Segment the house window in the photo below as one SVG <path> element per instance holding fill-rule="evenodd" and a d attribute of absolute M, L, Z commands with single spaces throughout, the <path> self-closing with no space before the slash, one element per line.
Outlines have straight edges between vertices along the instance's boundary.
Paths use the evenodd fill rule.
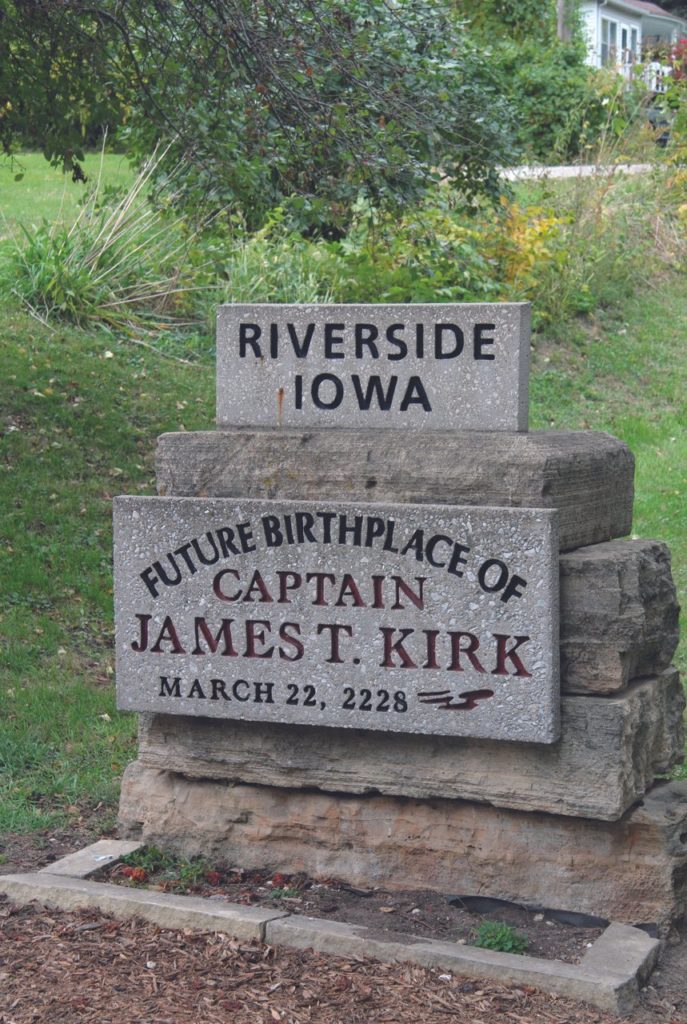
<path fill-rule="evenodd" d="M 610 19 L 601 17 L 601 66 L 616 65 L 618 57 L 617 51 L 618 45 L 618 23 Z"/>
<path fill-rule="evenodd" d="M 632 55 L 630 59 L 634 62 L 640 58 L 639 39 L 638 30 L 634 27 L 631 31 L 631 42 L 630 46 Z"/>

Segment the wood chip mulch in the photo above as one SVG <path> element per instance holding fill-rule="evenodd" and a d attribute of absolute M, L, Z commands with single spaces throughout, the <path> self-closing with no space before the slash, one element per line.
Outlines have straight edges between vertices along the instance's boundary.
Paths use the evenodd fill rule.
<path fill-rule="evenodd" d="M 35 905 L 19 908 L 0 898 L 0 1024 L 219 1024 L 432 1024 L 604 1024 L 618 1022 L 616 1018 L 597 1010 L 524 987 L 512 987 L 446 975 L 440 971 L 399 964 L 391 965 L 368 959 L 342 958 L 233 940 L 225 935 L 165 930 L 141 921 L 122 922 L 94 911 L 63 913 Z"/>

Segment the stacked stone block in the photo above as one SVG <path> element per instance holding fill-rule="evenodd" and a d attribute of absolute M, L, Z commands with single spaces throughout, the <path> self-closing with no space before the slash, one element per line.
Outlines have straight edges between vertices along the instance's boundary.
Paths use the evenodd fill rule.
<path fill-rule="evenodd" d="M 160 495 L 423 503 L 558 508 L 560 523 L 560 628 L 562 735 L 552 746 L 159 715 L 141 715 L 139 758 L 125 774 L 120 811 L 122 831 L 189 854 L 204 853 L 247 866 L 343 877 L 352 883 L 476 893 L 595 914 L 630 923 L 667 923 L 684 912 L 687 899 L 687 786 L 659 780 L 684 758 L 683 689 L 670 662 L 677 643 L 677 605 L 667 547 L 655 541 L 619 540 L 631 529 L 633 457 L 625 445 L 608 435 L 590 432 L 509 433 L 437 431 L 399 436 L 397 431 L 230 428 L 216 431 L 162 435 L 158 443 L 157 483 Z"/>

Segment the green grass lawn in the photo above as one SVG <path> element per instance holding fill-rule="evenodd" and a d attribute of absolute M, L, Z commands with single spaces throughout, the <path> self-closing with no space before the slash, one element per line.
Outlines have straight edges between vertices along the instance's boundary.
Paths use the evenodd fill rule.
<path fill-rule="evenodd" d="M 214 420 L 214 368 L 208 360 L 187 366 L 101 332 L 45 327 L 7 304 L 0 308 L 0 427 L 3 435 L 0 456 L 0 832 L 37 829 L 100 804 L 115 808 L 120 771 L 136 754 L 134 716 L 119 714 L 114 708 L 111 554 L 111 498 L 118 493 L 154 493 L 153 456 L 156 436 L 166 430 L 211 428 Z M 607 430 L 629 443 L 637 458 L 634 535 L 665 540 L 673 550 L 674 574 L 683 599 L 687 582 L 687 350 L 687 281 L 677 276 L 637 292 L 618 315 L 601 314 L 584 330 L 576 326 L 565 341 L 538 340 L 531 385 L 531 426 Z M 1 193 L 6 220 L 15 225 L 30 209 L 52 218 L 61 207 L 60 186 L 34 200 L 14 195 L 25 186 L 21 181 Z M 684 641 L 677 662 L 687 670 Z M 113 157 L 114 174 L 122 172 L 120 157 Z"/>
<path fill-rule="evenodd" d="M 73 182 L 70 175 L 65 175 L 59 167 L 52 167 L 40 153 L 23 153 L 13 159 L 0 158 L 0 241 L 16 233 L 20 225 L 39 225 L 43 219 L 70 224 L 76 216 L 78 205 L 88 188 L 101 177 L 105 186 L 116 187 L 129 185 L 134 175 L 124 155 L 106 154 L 102 160 L 100 152 L 86 153 L 84 166 L 87 182 Z M 21 181 L 14 180 L 17 174 L 23 174 Z"/>

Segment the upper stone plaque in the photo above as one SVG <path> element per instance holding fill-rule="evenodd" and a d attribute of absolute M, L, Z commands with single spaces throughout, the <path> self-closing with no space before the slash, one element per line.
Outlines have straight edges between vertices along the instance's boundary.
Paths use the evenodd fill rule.
<path fill-rule="evenodd" d="M 388 305 L 220 305 L 217 328 L 217 419 L 219 426 L 370 427 L 452 430 L 526 431 L 528 426 L 528 379 L 530 336 L 530 306 L 525 303 Z"/>

